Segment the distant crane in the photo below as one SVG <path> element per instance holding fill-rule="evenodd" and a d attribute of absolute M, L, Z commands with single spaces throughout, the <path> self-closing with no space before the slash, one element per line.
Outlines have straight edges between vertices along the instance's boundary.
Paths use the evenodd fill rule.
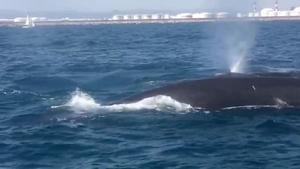
<path fill-rule="evenodd" d="M 276 9 L 274 9 L 277 13 L 279 11 L 279 7 L 278 3 L 279 5 L 278 0 L 276 0 L 275 3 L 274 8 Z"/>
<path fill-rule="evenodd" d="M 255 0 L 253 3 L 253 7 L 252 5 L 253 9 L 253 13 L 256 13 L 257 11 L 257 4 Z"/>

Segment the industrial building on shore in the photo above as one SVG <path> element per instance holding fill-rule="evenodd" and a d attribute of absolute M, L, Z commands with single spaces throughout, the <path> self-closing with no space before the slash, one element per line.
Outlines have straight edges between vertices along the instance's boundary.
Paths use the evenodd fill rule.
<path fill-rule="evenodd" d="M 280 10 L 279 7 L 278 0 L 276 0 L 274 6 L 274 8 L 264 8 L 260 10 L 262 11 L 257 11 L 257 4 L 255 1 L 253 4 L 253 11 L 248 14 L 248 17 L 300 17 L 300 6 L 298 7 L 293 7 L 289 10 Z"/>
<path fill-rule="evenodd" d="M 275 17 L 300 17 L 300 6 L 295 8 L 291 8 L 290 10 L 279 10 L 278 0 L 275 0 L 274 7 L 272 8 L 264 8 L 259 11 L 257 9 L 257 3 L 253 1 L 253 7 L 252 11 L 246 14 L 240 13 L 234 14 L 227 12 L 221 12 L 213 13 L 209 12 L 191 13 L 180 13 L 175 15 L 165 14 L 145 14 L 125 15 L 115 15 L 111 18 L 108 20 L 119 21 L 141 20 L 168 20 L 172 19 L 176 20 L 185 19 L 216 19 L 237 18 L 253 18 L 258 17 L 256 18 Z"/>
<path fill-rule="evenodd" d="M 0 26 L 24 26 L 29 19 L 33 23 L 38 26 L 61 25 L 88 25 L 111 24 L 129 24 L 152 23 L 176 23 L 199 22 L 229 21 L 263 21 L 286 20 L 295 20 L 300 21 L 300 7 L 294 7 L 289 10 L 281 10 L 279 6 L 278 0 L 274 0 L 274 6 L 270 8 L 258 8 L 257 2 L 253 2 L 253 5 L 249 7 L 251 12 L 247 13 L 242 13 L 218 12 L 196 12 L 192 13 L 188 12 L 175 14 L 162 13 L 154 14 L 133 14 L 115 15 L 110 18 L 103 19 L 79 18 L 80 19 L 66 17 L 57 19 L 51 19 L 44 17 L 36 17 L 30 16 L 24 17 L 20 17 L 9 19 L 0 19 Z"/>
<path fill-rule="evenodd" d="M 120 20 L 124 21 L 129 20 L 166 20 L 175 19 L 173 20 L 179 19 L 177 20 L 184 19 L 205 19 L 220 18 L 224 18 L 233 17 L 229 14 L 231 13 L 224 12 L 214 13 L 205 12 L 201 12 L 203 13 L 180 13 L 175 15 L 165 14 L 144 14 L 126 15 L 115 15 L 111 18 L 109 20 L 117 21 Z"/>

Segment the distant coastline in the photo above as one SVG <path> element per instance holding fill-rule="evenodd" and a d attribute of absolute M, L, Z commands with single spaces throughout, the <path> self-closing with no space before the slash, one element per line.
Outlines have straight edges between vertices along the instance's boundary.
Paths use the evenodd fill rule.
<path fill-rule="evenodd" d="M 71 25 L 94 25 L 117 24 L 156 24 L 179 23 L 192 23 L 215 22 L 249 22 L 253 21 L 257 22 L 274 21 L 300 21 L 300 6 L 292 8 L 288 10 L 280 10 L 279 5 L 277 0 L 276 0 L 273 8 L 269 7 L 258 10 L 256 2 L 254 2 L 252 6 L 252 10 L 248 13 L 244 13 L 220 12 L 197 12 L 193 13 L 189 12 L 183 13 L 171 14 L 163 12 L 164 13 L 132 14 L 125 14 L 123 15 L 117 14 L 110 17 L 98 19 L 90 18 L 82 18 L 85 16 L 81 16 L 73 18 L 66 17 L 57 19 L 52 19 L 45 17 L 30 16 L 28 13 L 26 17 L 17 17 L 13 19 L 0 19 L 0 26 L 17 27 L 21 27 L 25 25 L 31 21 L 32 27 L 37 26 L 48 26 Z"/>
<path fill-rule="evenodd" d="M 93 19 L 84 19 L 60 20 L 35 21 L 36 26 L 50 26 L 71 25 L 95 25 L 116 24 L 157 24 L 178 23 L 193 23 L 214 22 L 233 22 L 254 21 L 300 21 L 300 16 L 294 17 L 288 16 L 290 17 L 266 17 L 244 18 L 222 18 L 200 19 L 166 19 L 144 20 L 115 20 Z M 1 21 L 0 19 L 0 26 L 3 27 L 20 27 L 24 25 L 25 24 L 21 22 L 5 21 Z"/>

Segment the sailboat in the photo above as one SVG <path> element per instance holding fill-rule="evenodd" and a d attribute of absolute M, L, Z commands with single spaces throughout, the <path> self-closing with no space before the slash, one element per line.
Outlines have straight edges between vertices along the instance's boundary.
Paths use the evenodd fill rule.
<path fill-rule="evenodd" d="M 35 23 L 33 22 L 32 18 L 31 18 L 27 15 L 26 21 L 24 25 L 23 24 L 22 28 L 31 28 L 35 27 Z"/>

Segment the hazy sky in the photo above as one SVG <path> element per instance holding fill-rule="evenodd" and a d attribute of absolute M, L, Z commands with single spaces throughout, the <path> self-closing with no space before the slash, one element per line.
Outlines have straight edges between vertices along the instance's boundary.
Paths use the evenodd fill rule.
<path fill-rule="evenodd" d="M 33 11 L 68 11 L 91 12 L 105 12 L 117 10 L 135 10 L 139 9 L 148 10 L 187 10 L 191 9 L 196 10 L 215 10 L 238 11 L 245 11 L 251 9 L 251 5 L 254 0 L 0 0 L 0 9 L 3 10 Z M 300 0 L 279 0 L 279 2 L 281 9 L 288 9 L 292 6 L 300 6 Z M 275 0 L 256 0 L 259 8 L 268 7 L 272 7 Z"/>

